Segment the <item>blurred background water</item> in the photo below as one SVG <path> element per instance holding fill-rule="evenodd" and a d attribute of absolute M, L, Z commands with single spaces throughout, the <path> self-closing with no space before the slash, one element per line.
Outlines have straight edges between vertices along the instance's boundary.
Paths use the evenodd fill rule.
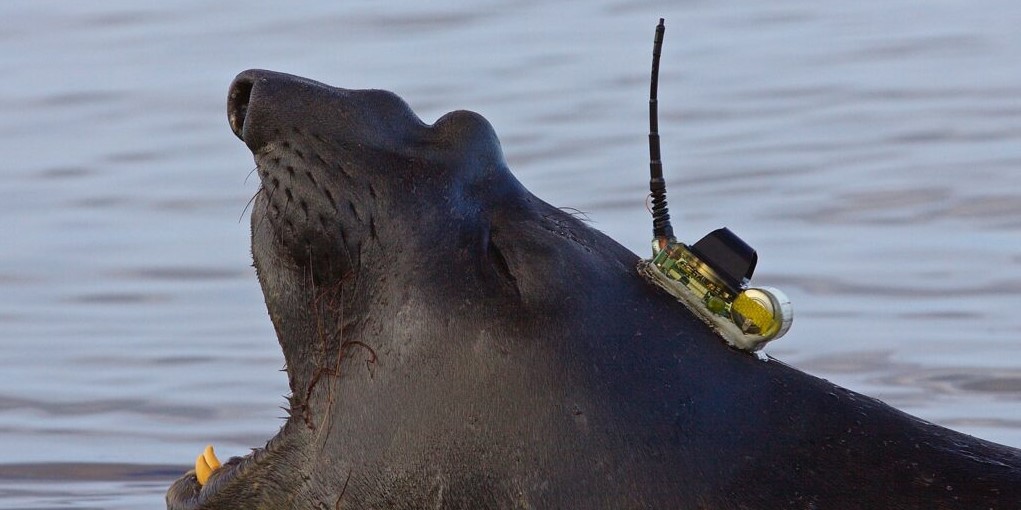
<path fill-rule="evenodd" d="M 791 296 L 798 316 L 790 334 L 767 351 L 797 367 L 884 400 L 921 417 L 998 442 L 1021 447 L 1021 30 L 1021 4 L 1005 0 L 912 2 L 907 0 L 734 2 L 610 0 L 563 2 L 312 2 L 281 7 L 276 2 L 177 2 L 8 0 L 0 4 L 0 415 L 0 508 L 160 508 L 166 486 L 209 441 L 225 456 L 245 453 L 277 431 L 286 386 L 281 357 L 250 262 L 245 204 L 256 190 L 251 156 L 225 123 L 225 90 L 236 73 L 252 66 L 290 72 L 339 86 L 385 88 L 402 95 L 427 123 L 453 108 L 479 111 L 495 125 L 513 172 L 542 199 L 585 211 L 594 225 L 643 256 L 648 250 L 646 111 L 652 30 L 658 16 L 668 18 L 660 91 L 663 148 L 677 237 L 692 242 L 711 229 L 727 225 L 759 250 L 758 284 L 779 286 Z"/>

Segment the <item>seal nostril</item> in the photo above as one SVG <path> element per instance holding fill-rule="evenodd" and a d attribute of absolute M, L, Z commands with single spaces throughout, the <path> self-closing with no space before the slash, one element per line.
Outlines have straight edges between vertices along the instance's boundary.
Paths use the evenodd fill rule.
<path fill-rule="evenodd" d="M 243 131 L 249 103 L 254 82 L 251 78 L 245 77 L 239 77 L 232 83 L 228 97 L 228 119 L 231 129 L 238 138 L 244 141 Z"/>

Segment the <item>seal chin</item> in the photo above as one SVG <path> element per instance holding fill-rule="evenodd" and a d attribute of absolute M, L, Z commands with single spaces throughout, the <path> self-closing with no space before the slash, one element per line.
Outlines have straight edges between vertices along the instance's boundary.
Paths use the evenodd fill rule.
<path fill-rule="evenodd" d="M 257 449 L 247 456 L 241 457 L 234 457 L 211 473 L 205 484 L 201 484 L 194 470 L 189 471 L 173 483 L 166 494 L 166 501 L 168 510 L 189 510 L 202 508 L 216 498 L 226 487 L 236 480 L 243 484 L 244 474 L 262 455 L 262 449 Z"/>
<path fill-rule="evenodd" d="M 173 482 L 166 494 L 167 510 L 193 510 L 207 508 L 219 508 L 223 502 L 237 501 L 236 494 L 252 492 L 258 484 L 253 481 L 264 466 L 275 464 L 285 452 L 286 446 L 294 432 L 293 419 L 289 419 L 275 436 L 269 439 L 264 447 L 254 448 L 248 455 L 233 457 L 211 472 L 204 484 L 200 482 L 195 470 L 190 470 Z"/>

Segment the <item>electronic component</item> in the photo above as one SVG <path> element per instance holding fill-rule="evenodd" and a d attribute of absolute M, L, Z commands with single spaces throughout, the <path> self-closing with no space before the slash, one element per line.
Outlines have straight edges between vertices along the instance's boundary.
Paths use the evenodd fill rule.
<path fill-rule="evenodd" d="M 655 34 L 650 92 L 650 185 L 653 219 L 653 258 L 640 263 L 639 270 L 652 281 L 676 297 L 734 347 L 753 352 L 760 349 L 768 342 L 784 335 L 792 325 L 793 313 L 790 301 L 784 293 L 771 287 L 748 287 L 757 262 L 757 253 L 728 228 L 720 228 L 708 234 L 690 247 L 675 240 L 668 212 L 659 143 L 657 94 L 659 62 L 665 26 L 661 18 Z"/>

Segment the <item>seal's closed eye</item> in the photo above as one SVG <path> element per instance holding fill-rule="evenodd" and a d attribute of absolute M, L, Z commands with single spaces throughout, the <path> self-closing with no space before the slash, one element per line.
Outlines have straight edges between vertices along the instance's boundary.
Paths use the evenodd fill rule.
<path fill-rule="evenodd" d="M 490 263 L 497 274 L 513 288 L 516 294 L 520 294 L 517 284 L 517 279 L 511 270 L 507 260 L 497 243 L 494 242 L 493 237 L 495 229 L 489 228 L 484 234 L 484 246 L 486 258 Z"/>

